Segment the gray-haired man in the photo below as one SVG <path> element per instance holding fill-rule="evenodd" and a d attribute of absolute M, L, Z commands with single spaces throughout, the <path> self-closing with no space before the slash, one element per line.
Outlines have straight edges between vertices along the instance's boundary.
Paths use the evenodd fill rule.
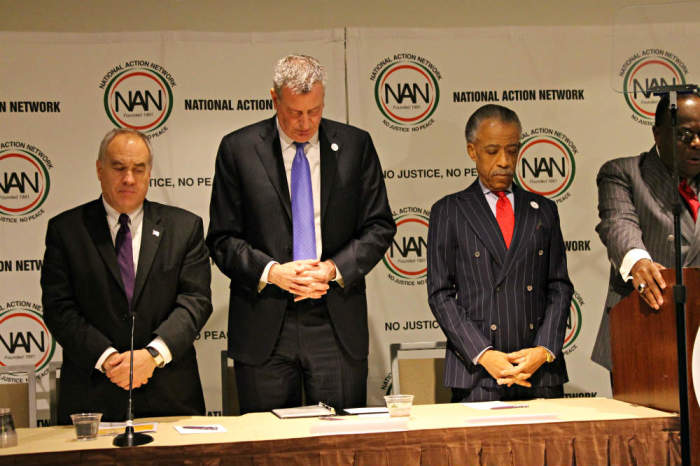
<path fill-rule="evenodd" d="M 228 354 L 235 362 L 241 413 L 301 405 L 303 389 L 306 404 L 325 402 L 338 409 L 365 405 L 368 345 L 367 309 L 364 277 L 385 253 L 396 230 L 389 206 L 378 157 L 368 132 L 323 118 L 325 71 L 315 58 L 299 55 L 283 57 L 276 65 L 271 93 L 277 115 L 224 136 L 218 151 L 210 211 L 211 215 L 207 243 L 218 268 L 231 279 L 229 314 Z"/>

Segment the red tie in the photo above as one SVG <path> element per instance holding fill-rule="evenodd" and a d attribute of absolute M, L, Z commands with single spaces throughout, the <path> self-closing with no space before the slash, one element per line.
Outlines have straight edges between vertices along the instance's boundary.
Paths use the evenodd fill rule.
<path fill-rule="evenodd" d="M 495 192 L 499 199 L 496 204 L 496 218 L 503 235 L 506 247 L 509 248 L 512 239 L 514 227 L 514 214 L 512 206 L 505 192 L 501 191 L 502 192 Z"/>
<path fill-rule="evenodd" d="M 688 184 L 686 179 L 683 179 L 679 185 L 679 191 L 681 195 L 686 201 L 689 207 L 694 220 L 695 222 L 697 219 L 698 209 L 700 206 L 697 195 L 693 190 Z"/>

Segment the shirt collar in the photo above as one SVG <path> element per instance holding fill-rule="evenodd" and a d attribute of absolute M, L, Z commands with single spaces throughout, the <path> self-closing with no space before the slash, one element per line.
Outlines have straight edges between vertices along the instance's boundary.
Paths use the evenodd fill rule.
<path fill-rule="evenodd" d="M 109 225 L 112 227 L 117 224 L 119 219 L 120 213 L 115 209 L 102 197 L 102 201 L 106 211 Z M 143 212 L 143 202 L 139 207 L 133 211 L 127 214 L 129 217 L 131 224 L 134 224 L 136 220 Z"/>
<path fill-rule="evenodd" d="M 286 133 L 282 129 L 279 124 L 279 120 L 278 117 L 275 117 L 275 121 L 281 144 L 281 148 L 283 152 L 291 146 L 293 146 L 295 141 L 288 137 Z M 317 131 L 307 143 L 313 146 L 317 146 L 319 143 L 319 131 Z"/>
<path fill-rule="evenodd" d="M 480 178 L 478 178 L 478 181 L 484 195 L 491 193 L 495 193 L 496 192 L 492 191 L 487 187 L 483 184 Z M 508 194 L 512 193 L 512 182 L 511 184 L 507 189 L 503 190 Z"/>

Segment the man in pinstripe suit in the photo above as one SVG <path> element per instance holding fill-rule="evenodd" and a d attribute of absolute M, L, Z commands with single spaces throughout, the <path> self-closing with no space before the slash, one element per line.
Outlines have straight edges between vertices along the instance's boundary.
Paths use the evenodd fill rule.
<path fill-rule="evenodd" d="M 700 229 L 697 222 L 697 197 L 700 169 L 700 97 L 692 94 L 678 96 L 678 133 L 674 136 L 670 125 L 669 100 L 666 95 L 658 102 L 653 130 L 655 146 L 637 156 L 610 160 L 602 166 L 597 177 L 599 200 L 598 206 L 600 221 L 596 229 L 607 250 L 611 265 L 609 288 L 602 320 L 591 358 L 611 371 L 612 365 L 608 311 L 636 288 L 648 304 L 657 310 L 662 303 L 661 290 L 667 287 L 658 270 L 674 265 L 672 204 L 679 189 L 672 177 L 672 144 L 676 144 L 685 208 L 681 212 L 682 256 L 683 266 L 700 266 Z"/>
<path fill-rule="evenodd" d="M 444 379 L 445 385 L 452 388 L 452 402 L 563 397 L 563 385 L 568 379 L 564 359 L 561 352 L 573 288 L 568 276 L 565 252 L 556 204 L 548 199 L 521 189 L 513 184 L 513 176 L 520 145 L 521 124 L 514 111 L 498 105 L 487 105 L 478 109 L 469 119 L 466 126 L 467 149 L 477 168 L 478 180 L 465 190 L 444 197 L 432 207 L 428 237 L 428 275 L 427 282 L 430 307 L 448 340 Z"/>

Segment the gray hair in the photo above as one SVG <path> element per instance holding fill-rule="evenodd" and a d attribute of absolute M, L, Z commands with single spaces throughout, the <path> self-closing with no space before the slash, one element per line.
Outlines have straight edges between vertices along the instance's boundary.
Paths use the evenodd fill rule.
<path fill-rule="evenodd" d="M 503 123 L 509 123 L 516 124 L 521 128 L 523 128 L 516 113 L 512 110 L 504 106 L 493 104 L 487 104 L 477 109 L 468 119 L 465 129 L 466 142 L 473 143 L 476 138 L 476 133 L 484 120 L 491 119 L 495 119 Z"/>
<path fill-rule="evenodd" d="M 326 70 L 315 58 L 305 55 L 289 55 L 280 59 L 277 63 L 274 70 L 273 85 L 274 90 L 278 97 L 281 96 L 282 87 L 286 87 L 295 94 L 301 94 L 310 92 L 315 83 L 320 82 L 325 88 L 326 80 Z"/>
<path fill-rule="evenodd" d="M 124 134 L 138 137 L 143 141 L 147 148 L 149 156 L 149 164 L 152 164 L 153 152 L 147 136 L 140 131 L 129 128 L 114 128 L 107 133 L 103 138 L 100 144 L 98 154 L 98 161 L 104 162 L 106 155 L 108 146 L 116 136 Z"/>

